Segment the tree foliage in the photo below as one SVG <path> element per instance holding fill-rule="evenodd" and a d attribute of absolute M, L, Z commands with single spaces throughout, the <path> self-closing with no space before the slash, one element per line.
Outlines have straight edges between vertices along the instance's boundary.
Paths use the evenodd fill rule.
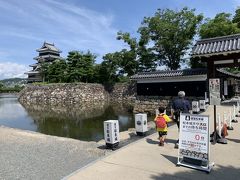
<path fill-rule="evenodd" d="M 67 72 L 66 71 L 67 65 L 65 60 L 61 59 L 58 59 L 53 62 L 53 63 L 49 65 L 49 67 L 47 71 L 48 76 L 47 77 L 49 81 L 50 82 L 61 83 L 66 82 L 66 76 Z"/>
<path fill-rule="evenodd" d="M 238 24 L 236 23 L 239 19 L 239 15 L 235 15 L 235 20 L 234 18 L 232 22 L 231 15 L 232 14 L 226 13 L 219 13 L 212 19 L 206 19 L 204 24 L 200 27 L 200 31 L 199 34 L 202 39 L 205 38 L 210 38 L 220 36 L 224 36 L 233 34 L 240 33 L 240 29 L 238 28 Z M 239 14 L 239 11 L 237 11 L 238 13 Z"/>
<path fill-rule="evenodd" d="M 93 78 L 94 70 L 94 65 L 96 56 L 91 53 L 88 51 L 85 55 L 83 52 L 75 51 L 70 51 L 67 58 L 67 72 L 68 82 L 91 82 Z"/>
<path fill-rule="evenodd" d="M 196 57 L 196 58 L 191 57 L 189 62 L 189 66 L 193 69 L 200 68 L 206 68 L 206 63 L 203 63 L 200 58 Z"/>
<path fill-rule="evenodd" d="M 237 24 L 237 27 L 240 28 L 240 9 L 239 6 L 235 12 L 235 14 L 233 18 L 232 22 Z"/>
<path fill-rule="evenodd" d="M 119 67 L 119 57 L 120 57 L 119 53 L 115 52 L 117 53 L 110 53 L 106 54 L 103 58 L 103 61 L 99 67 L 99 82 L 103 84 L 114 84 L 114 83 L 119 81 L 119 73 L 118 75 Z"/>
<path fill-rule="evenodd" d="M 169 69 L 174 70 L 180 68 L 180 63 L 184 61 L 183 57 L 187 52 L 197 31 L 197 28 L 203 18 L 203 15 L 195 15 L 194 12 L 196 10 L 190 10 L 186 7 L 179 11 L 175 11 L 168 9 L 160 10 L 159 8 L 153 17 L 145 17 L 139 30 L 140 34 L 145 37 L 145 39 L 149 38 L 151 40 L 153 52 L 155 52 L 156 59 L 158 59 L 160 65 L 166 65 Z"/>
<path fill-rule="evenodd" d="M 54 83 L 75 82 L 92 82 L 94 81 L 95 69 L 95 62 L 96 56 L 89 51 L 86 53 L 81 52 L 77 51 L 70 51 L 68 55 L 66 60 L 64 59 L 57 59 L 51 63 L 42 63 L 41 66 L 40 71 L 44 81 Z"/>

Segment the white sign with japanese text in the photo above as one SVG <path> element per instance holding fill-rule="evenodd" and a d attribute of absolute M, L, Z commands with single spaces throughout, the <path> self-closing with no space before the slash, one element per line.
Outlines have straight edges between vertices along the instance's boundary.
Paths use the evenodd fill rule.
<path fill-rule="evenodd" d="M 220 79 L 216 78 L 214 79 L 209 79 L 209 91 L 210 101 L 210 105 L 220 105 L 221 100 L 220 95 Z"/>
<path fill-rule="evenodd" d="M 204 161 L 208 161 L 209 159 L 209 116 L 202 115 L 188 114 L 181 114 L 180 117 L 180 124 L 179 145 L 179 157 L 187 157 Z"/>
<path fill-rule="evenodd" d="M 119 142 L 120 141 L 119 132 L 119 121 L 117 120 L 106 120 L 108 121 L 104 121 L 104 134 L 105 142 L 109 144 L 114 144 Z"/>

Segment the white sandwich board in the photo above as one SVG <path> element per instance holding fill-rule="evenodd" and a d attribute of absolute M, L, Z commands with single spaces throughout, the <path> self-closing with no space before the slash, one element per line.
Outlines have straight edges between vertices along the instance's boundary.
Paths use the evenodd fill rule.
<path fill-rule="evenodd" d="M 213 165 L 209 163 L 210 152 L 209 137 L 210 132 L 209 129 L 209 116 L 204 115 L 190 114 L 181 114 L 180 117 L 180 125 L 179 142 L 178 159 L 178 163 L 176 164 L 183 166 L 205 171 L 210 172 Z M 193 162 L 200 162 L 198 163 L 191 163 L 191 161 L 185 161 L 185 159 L 189 159 Z"/>

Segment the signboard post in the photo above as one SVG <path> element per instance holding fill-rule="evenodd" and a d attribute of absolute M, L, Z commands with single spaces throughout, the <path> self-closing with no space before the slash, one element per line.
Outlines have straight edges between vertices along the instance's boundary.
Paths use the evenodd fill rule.
<path fill-rule="evenodd" d="M 209 91 L 210 101 L 210 105 L 220 105 L 221 100 L 220 95 L 220 79 L 216 78 L 212 79 L 209 79 Z"/>
<path fill-rule="evenodd" d="M 212 135 L 213 137 L 213 143 L 216 143 L 217 141 L 217 137 L 218 137 L 216 129 L 216 105 L 220 105 L 221 100 L 220 95 L 220 80 L 219 78 L 215 78 L 213 79 L 209 79 L 209 93 L 210 101 L 210 105 L 214 105 L 214 131 Z"/>
<path fill-rule="evenodd" d="M 209 134 L 209 116 L 204 115 L 186 114 L 181 114 L 180 117 L 180 127 L 179 142 L 178 159 L 178 163 L 176 164 L 183 166 L 192 168 L 208 172 L 210 172 L 212 167 L 214 163 L 209 164 L 210 156 Z"/>

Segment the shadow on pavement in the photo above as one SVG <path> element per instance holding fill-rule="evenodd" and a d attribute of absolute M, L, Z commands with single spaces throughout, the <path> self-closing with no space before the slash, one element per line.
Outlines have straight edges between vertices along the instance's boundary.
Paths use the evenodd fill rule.
<path fill-rule="evenodd" d="M 174 144 L 178 141 L 175 139 L 168 139 L 168 137 L 165 141 L 166 143 L 170 143 Z"/>
<path fill-rule="evenodd" d="M 176 156 L 172 156 L 161 154 L 161 155 L 171 162 L 175 165 L 177 164 L 177 160 L 178 160 Z"/>
<path fill-rule="evenodd" d="M 230 180 L 234 180 L 238 179 L 240 170 L 239 168 L 236 168 L 232 166 L 225 166 L 217 165 L 219 166 L 214 166 L 212 170 L 209 174 L 205 172 L 201 171 L 195 170 L 178 172 L 173 174 L 163 173 L 160 174 L 156 176 L 157 175 L 153 175 L 152 174 L 151 179 L 156 180 L 164 179 L 165 180 L 188 180 L 192 179 L 197 180 L 202 180 L 202 179 L 206 180 L 225 179 Z M 181 166 L 178 168 L 186 168 Z M 165 156 L 164 154 L 163 156 Z"/>
<path fill-rule="evenodd" d="M 236 143 L 240 143 L 240 139 L 236 139 L 226 138 L 228 140 Z"/>
<path fill-rule="evenodd" d="M 146 138 L 146 142 L 150 144 L 158 144 L 159 142 L 160 141 L 149 139 L 151 138 Z"/>
<path fill-rule="evenodd" d="M 159 140 L 155 140 L 148 138 L 146 138 L 146 142 L 150 144 L 158 144 L 159 142 Z M 167 143 L 170 143 L 175 144 L 177 140 L 175 139 L 165 139 L 166 144 Z"/>

